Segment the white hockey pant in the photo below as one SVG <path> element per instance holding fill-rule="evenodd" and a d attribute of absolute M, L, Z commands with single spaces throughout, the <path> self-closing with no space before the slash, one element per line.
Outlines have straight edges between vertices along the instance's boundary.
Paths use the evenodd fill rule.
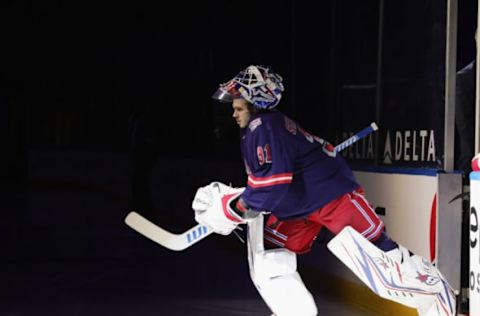
<path fill-rule="evenodd" d="M 311 293 L 307 290 L 300 276 L 297 271 L 296 254 L 286 249 L 264 250 L 263 237 L 263 224 L 264 216 L 261 214 L 252 221 L 248 222 L 248 258 L 251 278 L 261 296 L 273 313 L 277 316 L 313 316 L 317 315 L 317 308 Z"/>

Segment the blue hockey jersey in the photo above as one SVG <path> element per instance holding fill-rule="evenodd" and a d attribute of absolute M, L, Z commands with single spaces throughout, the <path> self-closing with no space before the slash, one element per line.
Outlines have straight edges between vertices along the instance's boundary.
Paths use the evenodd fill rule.
<path fill-rule="evenodd" d="M 281 220 L 303 217 L 320 208 L 336 198 L 359 187 L 350 168 L 340 155 L 335 155 L 334 147 L 322 139 L 307 132 L 298 124 L 280 112 L 274 111 L 253 115 L 248 126 L 241 131 L 241 150 L 248 178 L 247 186 L 241 197 L 249 208 L 259 211 L 269 211 Z"/>

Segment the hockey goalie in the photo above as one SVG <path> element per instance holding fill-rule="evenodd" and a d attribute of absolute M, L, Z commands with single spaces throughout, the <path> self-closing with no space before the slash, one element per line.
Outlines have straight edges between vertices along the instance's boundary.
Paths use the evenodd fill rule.
<path fill-rule="evenodd" d="M 318 315 L 314 300 L 297 271 L 296 255 L 308 252 L 321 229 L 325 228 L 336 235 L 328 245 L 329 249 L 347 266 L 374 292 L 382 297 L 417 309 L 420 316 L 455 316 L 455 294 L 436 267 L 426 260 L 413 254 L 390 238 L 385 232 L 384 224 L 371 207 L 348 165 L 331 144 L 322 139 L 307 132 L 296 122 L 275 109 L 281 98 L 284 89 L 281 77 L 266 66 L 249 66 L 225 84 L 221 84 L 213 96 L 217 100 L 230 103 L 233 109 L 233 118 L 240 128 L 241 153 L 248 178 L 245 188 L 233 188 L 216 181 L 198 189 L 192 203 L 196 221 L 217 233 L 225 235 L 230 234 L 239 224 L 248 224 L 248 259 L 251 278 L 262 297 L 275 316 L 309 316 Z"/>

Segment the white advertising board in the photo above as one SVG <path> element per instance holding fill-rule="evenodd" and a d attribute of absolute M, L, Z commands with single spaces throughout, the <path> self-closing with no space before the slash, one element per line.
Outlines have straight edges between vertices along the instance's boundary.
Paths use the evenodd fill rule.
<path fill-rule="evenodd" d="M 436 210 L 437 176 L 422 175 L 361 172 L 355 172 L 358 181 L 365 190 L 367 198 L 375 208 L 382 207 L 385 211 L 385 216 L 381 216 L 385 223 L 387 232 L 394 240 L 408 248 L 415 253 L 431 260 L 435 260 L 435 245 L 431 243 L 431 236 L 437 227 L 431 227 L 432 219 L 432 215 Z"/>
<path fill-rule="evenodd" d="M 470 232 L 469 244 L 470 252 L 469 292 L 469 314 L 472 316 L 480 316 L 480 229 L 479 225 L 480 215 L 480 172 L 472 172 L 470 175 Z"/>

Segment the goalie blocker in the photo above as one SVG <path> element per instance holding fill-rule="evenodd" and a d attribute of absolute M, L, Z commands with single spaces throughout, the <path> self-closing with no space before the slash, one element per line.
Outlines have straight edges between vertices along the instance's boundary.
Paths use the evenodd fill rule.
<path fill-rule="evenodd" d="M 226 235 L 230 234 L 238 225 L 246 222 L 245 215 L 246 209 L 239 198 L 240 194 L 244 191 L 244 188 L 233 188 L 217 181 L 212 183 L 204 187 L 199 188 L 196 193 L 192 203 L 192 208 L 195 212 L 195 220 L 201 224 L 209 227 L 215 232 L 219 234 Z"/>

